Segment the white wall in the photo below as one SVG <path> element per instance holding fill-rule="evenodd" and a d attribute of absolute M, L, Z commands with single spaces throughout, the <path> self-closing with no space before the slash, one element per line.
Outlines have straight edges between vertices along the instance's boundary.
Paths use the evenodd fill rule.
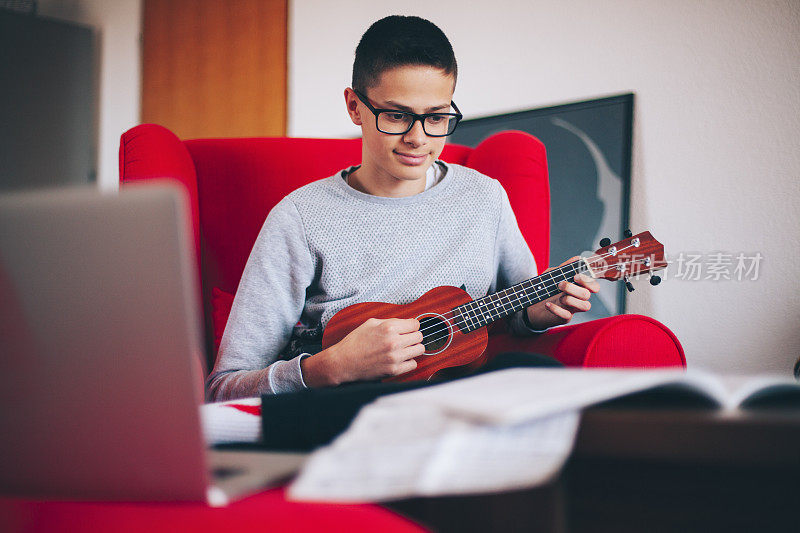
<path fill-rule="evenodd" d="M 98 134 L 98 186 L 106 191 L 118 189 L 118 152 L 120 135 L 129 128 L 139 123 L 141 82 L 140 67 L 141 0 L 38 0 L 38 15 L 89 25 L 97 30 L 99 47 L 96 51 L 99 55 Z"/>
<path fill-rule="evenodd" d="M 685 345 L 689 366 L 735 372 L 770 371 L 788 373 L 800 353 L 800 284 L 793 268 L 800 232 L 800 151 L 797 147 L 800 129 L 800 4 L 793 1 L 577 1 L 539 0 L 468 3 L 456 0 L 395 2 L 344 0 L 294 0 L 290 9 L 289 135 L 314 137 L 359 135 L 346 116 L 341 92 L 349 83 L 354 50 L 360 36 L 373 21 L 390 14 L 417 14 L 436 22 L 452 40 L 461 72 L 454 99 L 468 118 L 627 92 L 636 93 L 631 230 L 650 229 L 673 257 L 681 253 L 761 253 L 764 258 L 756 281 L 669 279 L 654 289 L 642 281 L 628 299 L 629 312 L 647 314 L 667 324 Z"/>

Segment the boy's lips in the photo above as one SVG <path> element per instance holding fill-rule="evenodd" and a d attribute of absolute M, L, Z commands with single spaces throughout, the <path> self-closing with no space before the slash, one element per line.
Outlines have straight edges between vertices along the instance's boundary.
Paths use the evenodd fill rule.
<path fill-rule="evenodd" d="M 414 166 L 422 164 L 427 159 L 428 154 L 412 154 L 400 152 L 395 151 L 394 153 L 398 155 L 399 158 L 402 163 L 407 165 Z"/>

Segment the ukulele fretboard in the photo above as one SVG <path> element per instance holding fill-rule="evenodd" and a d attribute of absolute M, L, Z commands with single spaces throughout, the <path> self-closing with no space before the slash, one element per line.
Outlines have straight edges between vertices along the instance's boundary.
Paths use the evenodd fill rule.
<path fill-rule="evenodd" d="M 559 293 L 558 284 L 563 280 L 571 281 L 577 273 L 586 272 L 588 268 L 583 260 L 577 260 L 573 262 L 551 270 L 541 275 L 524 281 L 500 291 L 461 305 L 453 309 L 455 316 L 455 323 L 464 334 L 476 330 L 504 317 L 512 315 L 518 311 L 544 300 Z"/>

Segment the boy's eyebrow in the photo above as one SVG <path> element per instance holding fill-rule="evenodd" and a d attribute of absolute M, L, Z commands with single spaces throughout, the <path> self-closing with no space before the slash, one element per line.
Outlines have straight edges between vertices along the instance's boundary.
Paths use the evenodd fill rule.
<path fill-rule="evenodd" d="M 409 107 L 395 102 L 390 100 L 385 102 L 385 105 L 394 107 L 400 110 L 413 113 L 413 109 Z M 451 103 L 449 103 L 437 106 L 428 107 L 425 112 L 432 112 L 450 107 Z"/>

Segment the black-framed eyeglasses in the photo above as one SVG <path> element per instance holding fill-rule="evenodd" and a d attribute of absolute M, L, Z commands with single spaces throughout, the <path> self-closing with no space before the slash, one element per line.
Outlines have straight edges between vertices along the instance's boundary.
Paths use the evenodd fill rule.
<path fill-rule="evenodd" d="M 431 137 L 444 137 L 452 134 L 463 117 L 455 103 L 451 101 L 451 105 L 456 113 L 443 113 L 439 112 L 419 114 L 393 109 L 378 109 L 372 106 L 364 95 L 354 89 L 357 96 L 370 110 L 375 115 L 377 130 L 383 133 L 393 135 L 403 135 L 412 129 L 415 122 L 420 120 L 425 134 Z"/>

